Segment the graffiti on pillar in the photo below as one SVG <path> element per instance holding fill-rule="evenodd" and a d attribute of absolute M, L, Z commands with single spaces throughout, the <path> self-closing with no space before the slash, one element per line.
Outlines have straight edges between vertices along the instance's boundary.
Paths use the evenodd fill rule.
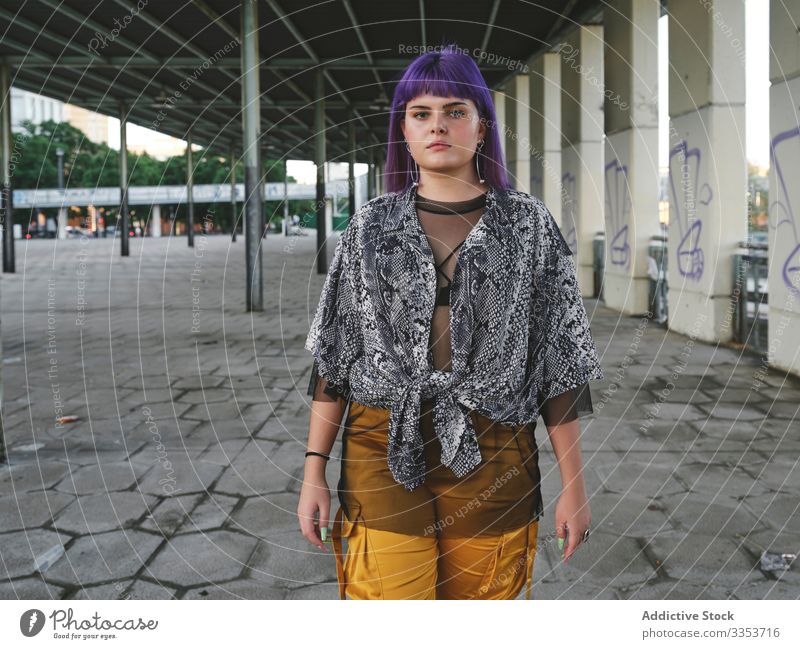
<path fill-rule="evenodd" d="M 710 185 L 702 181 L 701 151 L 697 148 L 689 149 L 687 140 L 683 140 L 671 149 L 669 159 L 669 178 L 673 212 L 676 217 L 675 225 L 679 228 L 680 238 L 676 251 L 678 272 L 683 276 L 696 281 L 702 278 L 704 267 L 704 255 L 701 245 L 702 223 L 702 209 L 708 206 L 713 197 Z"/>
<path fill-rule="evenodd" d="M 770 206 L 770 226 L 776 230 L 784 226 L 779 234 L 791 240 L 791 249 L 782 266 L 782 278 L 789 291 L 800 297 L 800 236 L 794 207 L 791 201 L 790 191 L 794 188 L 787 187 L 786 180 L 786 172 L 792 173 L 790 169 L 784 169 L 778 147 L 783 151 L 790 150 L 796 159 L 797 153 L 796 147 L 800 147 L 800 125 L 791 129 L 778 134 L 772 139 L 770 147 L 770 159 L 777 179 L 776 198 Z"/>
<path fill-rule="evenodd" d="M 562 234 L 574 255 L 577 255 L 577 238 L 575 225 L 576 221 L 575 216 L 578 210 L 577 180 L 574 174 L 568 172 L 562 175 L 562 184 L 564 200 L 564 208 L 562 211 L 562 223 L 561 228 Z"/>
<path fill-rule="evenodd" d="M 631 207 L 631 198 L 626 166 L 622 164 L 617 158 L 605 165 L 605 182 L 606 212 L 608 216 L 612 238 L 610 244 L 610 260 L 613 265 L 629 269 L 631 256 L 628 237 Z"/>

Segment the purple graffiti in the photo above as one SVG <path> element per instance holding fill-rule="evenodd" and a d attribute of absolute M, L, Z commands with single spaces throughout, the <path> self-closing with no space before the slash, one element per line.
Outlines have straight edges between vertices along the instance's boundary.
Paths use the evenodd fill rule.
<path fill-rule="evenodd" d="M 612 264 L 629 269 L 631 256 L 628 238 L 628 225 L 631 209 L 631 199 L 627 173 L 627 166 L 622 165 L 618 159 L 615 159 L 605 166 L 605 181 L 606 211 L 609 216 L 610 227 L 613 236 L 610 245 L 610 260 Z"/>
<path fill-rule="evenodd" d="M 697 281 L 702 277 L 704 268 L 704 254 L 701 246 L 702 220 L 698 214 L 698 205 L 708 206 L 714 196 L 708 183 L 699 183 L 701 163 L 701 154 L 698 148 L 689 149 L 687 141 L 683 140 L 671 149 L 669 157 L 669 180 L 672 197 L 672 206 L 676 215 L 676 223 L 680 233 L 680 240 L 676 250 L 677 268 L 682 276 Z"/>
<path fill-rule="evenodd" d="M 778 145 L 782 145 L 781 150 L 785 149 L 787 145 L 794 146 L 800 144 L 796 138 L 800 138 L 800 125 L 778 134 L 772 140 L 770 146 L 770 157 L 778 182 L 778 187 L 776 188 L 777 198 L 770 206 L 770 224 L 776 231 L 782 225 L 787 225 L 794 240 L 795 245 L 785 260 L 782 269 L 782 277 L 787 289 L 795 295 L 800 296 L 800 239 L 790 194 L 785 181 L 782 165 L 778 151 Z M 797 153 L 794 148 L 789 149 L 796 157 Z"/>

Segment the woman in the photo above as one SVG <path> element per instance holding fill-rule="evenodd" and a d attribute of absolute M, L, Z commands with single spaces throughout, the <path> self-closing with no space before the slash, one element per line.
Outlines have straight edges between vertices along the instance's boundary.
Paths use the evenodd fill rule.
<path fill-rule="evenodd" d="M 303 536 L 323 550 L 330 516 L 330 494 L 324 470 L 346 408 L 338 498 L 341 502 L 332 529 L 341 599 L 515 599 L 525 584 L 528 599 L 542 502 L 534 424 L 541 413 L 557 458 L 564 488 L 555 509 L 556 533 L 566 561 L 586 538 L 591 520 L 582 473 L 578 417 L 592 411 L 588 380 L 603 378 L 577 283 L 573 255 L 542 201 L 509 187 L 490 92 L 475 62 L 456 47 L 418 57 L 406 69 L 393 98 L 386 169 L 388 193 L 370 201 L 357 211 L 338 243 L 306 345 L 315 359 L 309 391 L 313 396 L 304 478 L 297 511 Z M 340 539 L 347 538 L 347 553 L 343 558 Z"/>

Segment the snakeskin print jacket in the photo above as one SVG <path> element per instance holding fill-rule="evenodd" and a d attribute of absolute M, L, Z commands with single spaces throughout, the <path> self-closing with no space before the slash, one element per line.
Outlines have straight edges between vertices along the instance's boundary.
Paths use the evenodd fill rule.
<path fill-rule="evenodd" d="M 574 257 L 551 214 L 540 199 L 519 191 L 490 188 L 486 196 L 486 210 L 459 251 L 451 285 L 451 372 L 433 368 L 429 340 L 437 283 L 433 254 L 415 211 L 416 188 L 375 197 L 359 208 L 338 241 L 304 348 L 313 354 L 319 375 L 336 385 L 348 385 L 354 402 L 389 409 L 388 462 L 394 479 L 411 491 L 424 482 L 425 470 L 424 452 L 418 424 L 422 399 L 433 399 L 435 433 L 442 444 L 441 462 L 461 478 L 482 462 L 477 437 L 469 413 L 472 409 L 504 425 L 521 425 L 537 420 L 541 401 L 603 376 L 577 280 Z"/>

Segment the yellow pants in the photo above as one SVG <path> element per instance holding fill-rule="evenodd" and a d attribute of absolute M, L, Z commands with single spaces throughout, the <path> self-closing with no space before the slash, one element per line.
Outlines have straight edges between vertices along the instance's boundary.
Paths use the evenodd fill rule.
<path fill-rule="evenodd" d="M 469 538 L 437 538 L 433 536 L 415 536 L 367 528 L 363 523 L 348 521 L 340 506 L 335 517 L 332 532 L 340 599 L 372 600 L 377 599 L 516 599 L 524 583 L 526 590 L 526 599 L 530 599 L 532 573 L 537 546 L 538 521 L 500 535 Z M 342 538 L 348 539 L 346 556 L 342 551 Z"/>

